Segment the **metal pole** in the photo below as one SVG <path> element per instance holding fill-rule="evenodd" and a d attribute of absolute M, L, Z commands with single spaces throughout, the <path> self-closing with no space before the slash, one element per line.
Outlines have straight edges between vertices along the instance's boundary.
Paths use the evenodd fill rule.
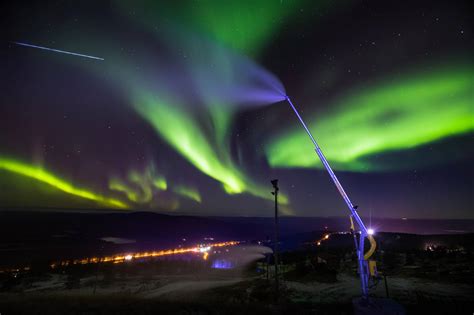
<path fill-rule="evenodd" d="M 363 297 L 367 298 L 368 296 L 368 266 L 367 262 L 364 258 L 364 244 L 365 238 L 361 233 L 359 241 L 359 246 L 357 251 L 358 253 L 359 271 L 361 283 L 361 285 Z"/>
<path fill-rule="evenodd" d="M 311 133 L 297 110 L 293 104 L 288 96 L 286 98 L 299 120 L 308 135 L 315 146 L 315 150 L 321 161 L 325 167 L 338 190 L 355 219 L 365 236 L 367 235 L 367 230 L 365 226 L 353 205 L 347 194 L 344 190 L 338 179 L 333 171 L 319 146 Z"/>
<path fill-rule="evenodd" d="M 279 298 L 279 279 L 278 268 L 279 260 L 278 253 L 279 255 L 278 246 L 279 235 L 278 226 L 278 190 L 279 192 L 278 184 L 278 180 L 276 179 L 271 181 L 272 184 L 275 190 L 271 193 L 274 195 L 275 211 L 275 222 L 274 229 L 275 227 L 274 236 L 275 239 L 274 244 L 274 254 L 275 276 L 275 302 L 278 302 Z"/>
<path fill-rule="evenodd" d="M 268 282 L 269 278 L 269 257 L 271 256 L 267 255 L 266 258 L 266 279 Z"/>
<path fill-rule="evenodd" d="M 389 298 L 389 292 L 388 288 L 387 277 L 385 273 L 383 276 L 384 277 L 385 289 L 386 293 L 386 297 Z"/>
<path fill-rule="evenodd" d="M 290 105 L 299 120 L 315 147 L 315 151 L 329 174 L 332 180 L 336 186 L 340 194 L 344 200 L 352 215 L 356 221 L 359 226 L 361 234 L 360 235 L 359 244 L 358 248 L 356 248 L 358 256 L 359 266 L 359 275 L 360 273 L 362 292 L 364 297 L 368 297 L 368 282 L 367 263 L 364 259 L 364 239 L 368 236 L 368 232 L 362 220 L 358 214 L 356 210 L 344 189 L 330 166 L 323 153 L 310 131 L 294 105 L 288 96 L 286 96 L 286 99 Z"/>

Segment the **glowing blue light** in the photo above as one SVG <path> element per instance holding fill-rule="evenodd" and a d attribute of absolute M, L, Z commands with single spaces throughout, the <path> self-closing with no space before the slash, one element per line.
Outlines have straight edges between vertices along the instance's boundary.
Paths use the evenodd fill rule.
<path fill-rule="evenodd" d="M 212 264 L 212 268 L 217 269 L 232 269 L 234 266 L 234 264 L 230 261 L 222 259 L 215 259 Z"/>

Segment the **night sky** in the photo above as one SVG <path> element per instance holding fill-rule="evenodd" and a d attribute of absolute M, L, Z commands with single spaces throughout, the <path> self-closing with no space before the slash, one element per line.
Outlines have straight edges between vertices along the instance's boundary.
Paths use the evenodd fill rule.
<path fill-rule="evenodd" d="M 271 178 L 280 179 L 282 213 L 300 216 L 348 216 L 348 211 L 318 159 L 310 142 L 284 98 L 285 93 L 292 98 L 362 216 L 406 218 L 473 218 L 473 181 L 474 79 L 472 11 L 468 1 L 302 1 L 281 0 L 255 1 L 44 1 L 1 4 L 0 83 L 0 208 L 98 209 L 141 210 L 202 215 L 272 216 Z M 23 46 L 14 43 L 25 43 L 102 58 L 93 59 Z"/>

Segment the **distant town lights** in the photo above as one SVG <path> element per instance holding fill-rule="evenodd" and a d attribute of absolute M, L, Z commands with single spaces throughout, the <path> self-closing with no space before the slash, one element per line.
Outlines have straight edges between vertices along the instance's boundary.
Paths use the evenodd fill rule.
<path fill-rule="evenodd" d="M 202 252 L 207 252 L 212 248 L 209 246 L 205 246 L 207 247 L 199 247 L 199 251 Z"/>

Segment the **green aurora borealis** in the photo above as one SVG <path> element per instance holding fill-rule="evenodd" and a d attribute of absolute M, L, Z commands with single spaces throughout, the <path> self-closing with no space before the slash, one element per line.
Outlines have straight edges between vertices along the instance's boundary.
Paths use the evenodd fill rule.
<path fill-rule="evenodd" d="M 117 199 L 109 198 L 85 189 L 77 187 L 47 170 L 46 170 L 41 167 L 24 163 L 20 161 L 6 158 L 0 156 L 0 171 L 7 171 L 22 176 L 31 178 L 47 185 L 49 185 L 67 194 L 96 202 L 99 206 L 106 207 L 123 209 L 128 208 L 127 204 Z"/>
<path fill-rule="evenodd" d="M 381 187 L 396 177 L 401 188 L 407 186 L 404 175 L 419 171 L 434 172 L 472 159 L 472 151 L 466 145 L 474 131 L 474 65 L 469 55 L 467 40 L 470 33 L 462 6 L 455 8 L 446 25 L 434 26 L 439 15 L 448 10 L 441 4 L 421 10 L 411 10 L 405 22 L 405 11 L 372 3 L 370 11 L 357 2 L 263 0 L 259 1 L 183 1 L 179 3 L 144 1 L 140 5 L 120 0 L 102 5 L 89 16 L 90 5 L 75 9 L 63 15 L 38 17 L 31 25 L 54 22 L 52 29 L 24 30 L 12 34 L 12 39 L 100 56 L 105 61 L 93 61 L 11 46 L 4 49 L 14 61 L 6 71 L 1 113 L 22 128 L 11 125 L 0 134 L 0 185 L 14 190 L 17 182 L 27 179 L 85 203 L 90 209 L 103 208 L 136 210 L 179 211 L 197 213 L 226 214 L 227 208 L 240 215 L 240 208 L 252 208 L 243 215 L 267 213 L 272 207 L 269 179 L 280 178 L 282 212 L 289 214 L 317 215 L 316 210 L 324 207 L 331 216 L 330 207 L 338 197 L 320 187 L 330 186 L 309 140 L 286 102 L 244 103 L 273 73 L 284 84 L 288 94 L 299 109 L 334 170 L 350 183 L 380 180 Z M 80 127 L 63 136 L 58 118 L 81 121 Z M 23 186 L 18 184 L 18 194 L 34 199 Z M 9 200 L 8 205 L 22 206 L 22 200 L 12 201 L 0 194 L 0 200 Z M 82 149 L 87 141 L 100 143 L 93 150 Z M 360 199 L 366 202 L 372 198 L 353 187 Z M 36 147 L 49 147 L 53 144 L 56 151 L 44 153 Z M 80 81 L 96 81 L 97 91 Z M 46 195 L 37 206 L 48 207 Z M 387 23 L 379 21 L 379 16 L 386 16 Z M 403 208 L 397 200 L 392 207 Z M 1 179 L 8 172 L 8 181 Z M 129 146 L 130 154 L 122 148 Z"/>
<path fill-rule="evenodd" d="M 251 1 L 247 0 L 241 1 L 202 1 L 198 4 L 192 1 L 183 1 L 172 4 L 155 1 L 144 1 L 142 7 L 138 8 L 128 1 L 121 1 L 117 3 L 124 15 L 128 15 L 153 30 L 157 30 L 156 22 L 165 20 L 203 34 L 210 39 L 228 47 L 250 55 L 258 55 L 269 41 L 276 36 L 279 30 L 297 13 L 303 13 L 301 8 L 309 3 L 305 0 L 279 1 L 269 0 Z M 323 8 L 328 6 L 329 1 L 316 1 L 314 5 Z"/>
<path fill-rule="evenodd" d="M 474 130 L 473 100 L 474 68 L 472 63 L 438 67 L 433 70 L 405 75 L 401 78 L 389 79 L 369 88 L 362 88 L 348 93 L 331 104 L 329 113 L 308 119 L 309 127 L 319 140 L 326 156 L 336 169 L 360 172 L 372 171 L 395 170 L 398 164 L 382 165 L 364 162 L 364 158 L 380 153 L 410 149 L 446 138 L 468 133 Z M 294 127 L 268 144 L 266 152 L 271 167 L 313 167 L 322 168 L 320 161 L 307 153 L 313 148 L 305 133 L 301 133 L 300 126 L 295 123 Z"/>
<path fill-rule="evenodd" d="M 216 129 L 216 138 L 221 137 L 220 146 L 213 146 L 200 127 L 186 111 L 178 109 L 180 107 L 167 105 L 148 97 L 136 102 L 137 111 L 148 121 L 167 142 L 185 157 L 188 161 L 205 174 L 221 182 L 225 191 L 229 194 L 236 194 L 247 192 L 263 198 L 270 198 L 268 191 L 265 187 L 253 183 L 251 179 L 239 170 L 234 163 L 231 158 L 229 150 L 225 145 L 224 139 L 224 131 Z M 283 195 L 281 199 L 283 203 L 287 203 L 287 198 Z"/>
<path fill-rule="evenodd" d="M 236 165 L 231 155 L 230 140 L 230 131 L 237 109 L 236 104 L 231 104 L 228 100 L 213 92 L 214 87 L 206 80 L 217 81 L 229 86 L 247 83 L 247 74 L 235 65 L 240 63 L 239 56 L 221 44 L 209 40 L 180 30 L 176 31 L 164 25 L 167 30 L 155 35 L 157 41 L 166 43 L 167 47 L 178 54 L 185 47 L 189 57 L 180 59 L 182 69 L 195 86 L 197 94 L 192 102 L 201 103 L 196 105 L 185 99 L 176 92 L 170 92 L 167 88 L 170 84 L 167 79 L 169 71 L 164 74 L 158 70 L 154 72 L 128 59 L 122 54 L 115 52 L 119 50 L 115 43 L 106 43 L 92 37 L 88 40 L 101 50 L 108 51 L 108 60 L 114 60 L 106 65 L 108 71 L 97 72 L 97 67 L 90 65 L 85 69 L 105 79 L 111 80 L 126 93 L 131 105 L 141 117 L 153 127 L 157 134 L 201 172 L 222 183 L 223 191 L 230 195 L 248 193 L 257 197 L 272 200 L 267 188 L 254 180 Z M 137 190 L 130 187 L 118 178 L 112 178 L 108 185 L 110 189 L 124 193 L 130 201 L 141 204 L 151 201 L 153 193 L 150 181 L 142 178 L 141 183 L 134 181 L 141 188 Z M 199 106 L 199 115 L 205 115 L 208 120 L 203 122 L 192 108 Z M 281 204 L 288 204 L 289 200 L 285 193 L 280 193 Z M 148 51 L 139 58 L 154 59 Z M 144 22 L 144 27 L 154 34 L 154 29 Z M 206 77 L 211 70 L 215 76 Z M 150 80 L 156 80 L 157 84 L 151 84 Z M 191 191 L 181 189 L 170 191 Z M 197 200 L 196 193 L 192 199 Z M 158 62 L 157 69 L 161 69 Z M 273 6 L 269 1 L 267 5 Z M 260 18 L 258 23 L 263 23 Z"/>
<path fill-rule="evenodd" d="M 174 188 L 174 192 L 178 193 L 177 194 L 190 199 L 196 202 L 201 203 L 202 200 L 200 195 L 199 191 L 191 187 L 185 186 L 177 186 Z"/>

